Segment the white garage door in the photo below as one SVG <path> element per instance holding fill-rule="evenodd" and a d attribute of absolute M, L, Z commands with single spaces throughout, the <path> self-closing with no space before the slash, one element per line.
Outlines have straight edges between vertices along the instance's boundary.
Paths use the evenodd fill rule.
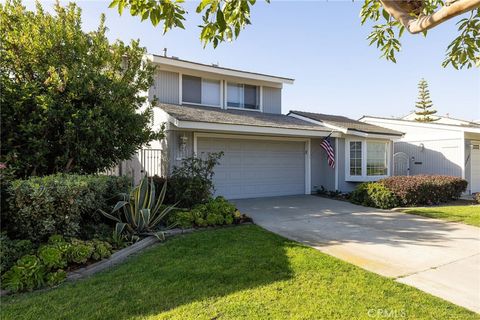
<path fill-rule="evenodd" d="M 223 151 L 224 155 L 215 169 L 214 182 L 216 195 L 221 195 L 229 199 L 249 198 L 275 196 L 305 194 L 305 142 L 296 141 L 263 140 L 208 137 L 198 137 L 197 144 L 197 152 L 199 156 L 204 156 L 209 153 Z"/>
<path fill-rule="evenodd" d="M 470 181 L 471 185 L 471 193 L 480 192 L 480 144 L 477 144 L 477 143 L 472 145 L 471 156 L 471 177 Z"/>

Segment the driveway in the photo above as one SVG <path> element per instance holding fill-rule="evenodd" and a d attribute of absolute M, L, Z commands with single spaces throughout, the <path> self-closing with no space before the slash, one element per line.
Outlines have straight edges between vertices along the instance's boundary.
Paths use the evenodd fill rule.
<path fill-rule="evenodd" d="M 346 202 L 311 196 L 289 196 L 270 198 L 244 199 L 234 201 L 240 211 L 252 217 L 255 223 L 271 231 L 283 236 L 311 246 L 321 251 L 381 275 L 394 278 L 399 282 L 413 286 L 476 312 L 480 312 L 480 228 L 407 214 L 357 206 Z"/>

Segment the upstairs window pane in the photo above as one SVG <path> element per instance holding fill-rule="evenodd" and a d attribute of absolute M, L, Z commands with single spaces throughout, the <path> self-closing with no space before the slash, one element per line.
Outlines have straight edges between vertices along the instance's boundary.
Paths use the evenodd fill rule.
<path fill-rule="evenodd" d="M 202 78 L 198 77 L 183 75 L 182 80 L 182 98 L 183 102 L 201 104 L 202 88 Z"/>
<path fill-rule="evenodd" d="M 253 109 L 255 110 L 259 109 L 259 89 L 257 86 L 242 84 L 232 83 L 228 83 L 227 88 L 227 106 L 232 107 L 249 109 Z"/>
<path fill-rule="evenodd" d="M 216 80 L 204 79 L 202 79 L 201 104 L 206 105 L 216 106 L 220 106 L 220 81 Z"/>
<path fill-rule="evenodd" d="M 227 88 L 227 106 L 240 108 L 243 106 L 244 102 L 243 85 L 239 84 L 232 83 L 228 83 Z"/>

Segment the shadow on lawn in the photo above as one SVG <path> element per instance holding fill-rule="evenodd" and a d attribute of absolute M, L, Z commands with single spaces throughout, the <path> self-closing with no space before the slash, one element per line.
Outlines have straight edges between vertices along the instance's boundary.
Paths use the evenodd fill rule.
<path fill-rule="evenodd" d="M 161 245 L 153 248 L 113 270 L 98 275 L 86 280 L 70 284 L 45 292 L 40 292 L 9 298 L 2 302 L 2 318 L 13 316 L 17 319 L 25 318 L 38 319 L 72 319 L 76 318 L 129 319 L 133 317 L 145 317 L 158 314 L 185 304 L 209 299 L 291 278 L 292 274 L 286 254 L 286 248 L 295 244 L 262 230 L 255 226 L 243 226 L 204 232 L 200 232 L 172 239 Z"/>

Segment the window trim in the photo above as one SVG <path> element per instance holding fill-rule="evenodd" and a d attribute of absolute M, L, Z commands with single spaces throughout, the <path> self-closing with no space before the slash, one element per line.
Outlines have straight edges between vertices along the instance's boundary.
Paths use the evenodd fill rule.
<path fill-rule="evenodd" d="M 363 182 L 376 181 L 390 176 L 391 158 L 390 152 L 391 148 L 391 141 L 386 140 L 372 139 L 353 138 L 345 139 L 345 181 L 358 182 Z M 385 175 L 371 176 L 367 175 L 367 142 L 382 142 L 386 144 L 386 160 L 387 174 Z M 356 176 L 350 174 L 350 142 L 361 142 L 362 158 L 362 175 Z"/>
<path fill-rule="evenodd" d="M 181 105 L 200 106 L 211 107 L 223 109 L 223 80 L 214 79 L 206 78 L 206 77 L 180 73 L 179 79 L 180 79 L 179 89 L 180 100 L 179 100 Z M 186 101 L 183 100 L 183 78 L 184 74 L 186 76 L 196 77 L 201 79 L 201 89 L 202 91 L 203 82 L 204 78 L 206 80 L 218 81 L 219 83 L 219 104 L 217 105 L 205 104 Z"/>
<path fill-rule="evenodd" d="M 227 109 L 241 110 L 248 111 L 259 112 L 263 112 L 263 86 L 261 85 L 256 85 L 242 82 L 226 81 L 228 80 L 224 81 L 224 108 Z M 249 85 L 256 86 L 258 89 L 258 98 L 259 108 L 257 109 L 253 109 L 238 107 L 234 107 L 228 106 L 228 83 L 235 84 Z"/>

